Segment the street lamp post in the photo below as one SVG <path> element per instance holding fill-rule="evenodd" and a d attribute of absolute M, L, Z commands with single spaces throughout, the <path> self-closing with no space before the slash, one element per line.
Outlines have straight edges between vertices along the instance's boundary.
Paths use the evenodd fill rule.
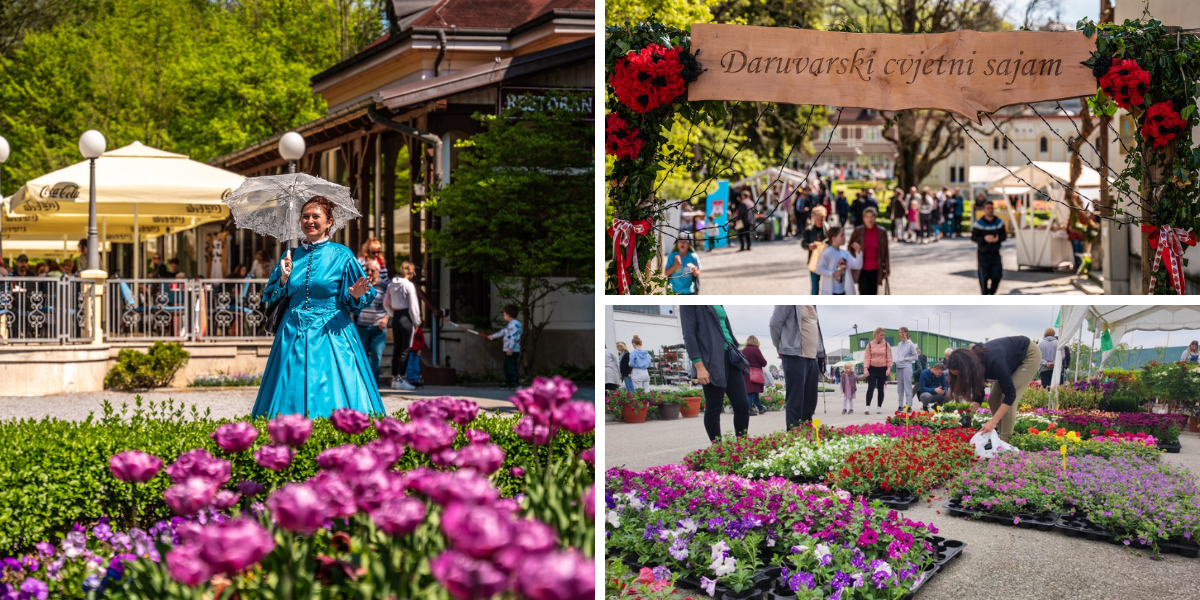
<path fill-rule="evenodd" d="M 278 145 L 278 149 L 281 157 L 288 161 L 288 174 L 295 174 L 295 164 L 304 154 L 306 150 L 306 144 L 303 137 L 299 134 L 295 132 L 287 132 L 281 138 Z M 295 248 L 298 244 L 298 240 L 293 239 L 289 241 L 289 248 Z"/>
<path fill-rule="evenodd" d="M 952 311 L 940 311 L 947 315 L 948 322 L 947 325 L 947 337 L 952 338 Z"/>
<path fill-rule="evenodd" d="M 106 141 L 103 135 L 95 130 L 88 130 L 82 134 L 79 143 L 79 148 L 82 155 L 89 160 L 90 175 L 89 184 L 88 254 L 87 267 L 89 271 L 99 270 L 96 194 L 96 179 L 95 162 L 104 152 L 106 148 Z"/>
<path fill-rule="evenodd" d="M 0 136 L 0 174 L 2 174 L 2 166 L 6 161 L 10 153 L 10 148 L 8 142 L 4 137 Z M 0 266 L 4 266 L 3 260 L 2 237 L 2 224 L 0 224 Z M 2 186 L 0 186 L 0 200 L 3 200 Z"/>

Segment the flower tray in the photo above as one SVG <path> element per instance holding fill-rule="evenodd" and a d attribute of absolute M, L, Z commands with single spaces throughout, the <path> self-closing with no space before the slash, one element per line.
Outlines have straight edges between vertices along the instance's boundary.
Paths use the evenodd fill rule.
<path fill-rule="evenodd" d="M 1157 445 L 1158 448 L 1168 453 L 1180 453 L 1182 447 L 1181 443 L 1177 442 L 1173 443 L 1168 443 L 1158 442 Z"/>
<path fill-rule="evenodd" d="M 1111 531 L 1104 527 L 1097 525 L 1082 517 L 1077 517 L 1072 513 L 1061 515 L 1054 527 L 1066 535 L 1073 537 L 1083 537 L 1095 541 L 1106 541 L 1112 543 L 1119 543 Z"/>
<path fill-rule="evenodd" d="M 1043 531 L 1049 531 L 1055 527 L 1059 519 L 1059 515 L 1051 512 L 1036 514 L 1021 513 L 1013 515 L 992 513 L 964 507 L 959 499 L 952 499 L 946 506 L 951 515 L 971 518 L 1003 525 L 1032 529 L 1037 529 Z"/>
<path fill-rule="evenodd" d="M 900 493 L 876 492 L 869 495 L 869 500 L 878 500 L 886 506 L 893 509 L 903 511 L 909 509 L 912 504 L 918 502 L 918 497 L 910 493 L 904 494 Z"/>
<path fill-rule="evenodd" d="M 934 564 L 940 567 L 961 555 L 967 545 L 966 543 L 961 541 L 942 538 L 941 536 L 933 536 L 934 549 L 936 556 Z"/>
<path fill-rule="evenodd" d="M 1134 538 L 1121 535 L 1081 517 L 1077 517 L 1072 514 L 1064 514 L 1059 520 L 1055 527 L 1065 534 L 1075 537 L 1086 537 L 1093 540 L 1102 541 L 1137 549 L 1150 550 L 1152 545 L 1143 543 Z M 1200 545 L 1193 541 L 1182 538 L 1175 538 L 1168 541 L 1158 542 L 1159 551 L 1165 553 L 1174 553 L 1187 558 L 1200 558 Z"/>

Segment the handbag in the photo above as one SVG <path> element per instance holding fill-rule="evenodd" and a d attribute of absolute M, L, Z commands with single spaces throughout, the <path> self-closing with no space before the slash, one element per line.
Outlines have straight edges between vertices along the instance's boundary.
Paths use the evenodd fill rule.
<path fill-rule="evenodd" d="M 809 254 L 808 265 L 808 269 L 810 273 L 816 273 L 816 269 L 820 259 L 827 246 L 826 242 L 822 241 L 815 242 L 816 246 Z"/>
<path fill-rule="evenodd" d="M 289 296 L 285 295 L 270 303 L 266 307 L 266 312 L 265 328 L 268 333 L 273 335 L 277 333 L 282 323 L 288 304 Z"/>
<path fill-rule="evenodd" d="M 728 359 L 733 366 L 739 370 L 744 372 L 749 370 L 750 366 L 748 361 L 740 350 L 740 349 L 732 345 L 727 350 Z"/>
<path fill-rule="evenodd" d="M 410 349 L 415 352 L 422 352 L 425 348 L 425 344 L 423 328 L 420 326 L 416 326 L 413 330 L 413 340 Z"/>
<path fill-rule="evenodd" d="M 749 382 L 756 384 L 765 384 L 764 370 L 760 367 L 750 367 L 748 372 Z"/>

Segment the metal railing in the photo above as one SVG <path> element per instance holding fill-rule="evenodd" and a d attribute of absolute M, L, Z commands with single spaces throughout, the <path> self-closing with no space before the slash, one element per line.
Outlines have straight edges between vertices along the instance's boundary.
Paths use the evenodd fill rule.
<path fill-rule="evenodd" d="M 106 281 L 104 332 L 107 341 L 144 341 L 148 340 L 195 341 L 207 339 L 250 340 L 271 338 L 265 329 L 265 306 L 262 301 L 262 293 L 267 281 L 263 279 L 221 279 L 199 280 L 175 279 L 118 279 Z"/>
<path fill-rule="evenodd" d="M 206 280 L 194 280 L 193 285 L 194 303 L 193 336 L 201 338 L 216 338 L 232 340 L 248 340 L 270 338 L 265 328 L 266 318 L 266 306 L 262 298 L 267 279 L 211 279 Z"/>
<path fill-rule="evenodd" d="M 90 311 L 94 300 L 95 284 L 90 280 L 75 278 L 19 277 L 2 277 L 0 281 L 0 344 L 52 343 L 56 344 L 90 342 L 92 338 L 92 322 Z"/>

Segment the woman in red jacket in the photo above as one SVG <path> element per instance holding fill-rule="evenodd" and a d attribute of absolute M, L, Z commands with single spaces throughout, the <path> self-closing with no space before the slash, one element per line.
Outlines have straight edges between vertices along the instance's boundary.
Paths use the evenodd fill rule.
<path fill-rule="evenodd" d="M 745 347 L 741 351 L 748 361 L 750 368 L 743 375 L 750 407 L 750 416 L 766 413 L 766 409 L 760 399 L 760 395 L 764 390 L 764 383 L 765 379 L 763 369 L 767 368 L 767 362 L 760 349 L 760 342 L 756 336 L 751 335 L 747 338 Z"/>

